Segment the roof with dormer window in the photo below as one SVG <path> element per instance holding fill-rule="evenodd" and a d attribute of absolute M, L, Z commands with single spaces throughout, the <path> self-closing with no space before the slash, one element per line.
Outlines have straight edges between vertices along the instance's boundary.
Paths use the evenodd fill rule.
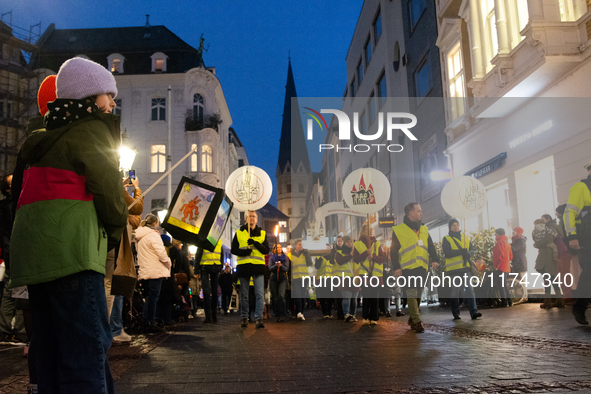
<path fill-rule="evenodd" d="M 196 67 L 205 67 L 202 58 L 196 49 L 185 42 L 164 26 L 153 26 L 85 29 L 58 29 L 52 24 L 44 33 L 37 43 L 40 49 L 39 54 L 32 61 L 36 68 L 42 67 L 57 71 L 66 60 L 80 54 L 84 54 L 94 61 L 106 67 L 108 56 L 114 53 L 118 53 L 125 57 L 125 74 L 152 74 L 152 55 L 157 52 L 161 52 L 167 55 L 167 73 L 182 73 Z"/>

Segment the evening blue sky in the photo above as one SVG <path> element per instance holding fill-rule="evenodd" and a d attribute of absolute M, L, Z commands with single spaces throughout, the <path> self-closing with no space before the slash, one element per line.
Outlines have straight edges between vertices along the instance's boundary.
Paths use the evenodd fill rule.
<path fill-rule="evenodd" d="M 77 0 L 37 1 L 23 0 L 4 0 L 0 6 L 0 12 L 12 11 L 12 24 L 28 29 L 30 25 L 40 22 L 42 32 L 53 22 L 57 29 L 143 26 L 149 13 L 151 25 L 163 25 L 196 49 L 202 33 L 210 50 L 203 55 L 205 64 L 216 68 L 233 121 L 233 125 L 246 149 L 251 164 L 263 168 L 275 182 L 288 60 L 290 54 L 298 97 L 342 97 L 346 84 L 346 68 L 345 59 L 363 2 L 359 0 L 237 1 L 110 1 L 90 2 Z M 270 201 L 276 205 L 276 191 Z M 314 170 L 320 171 L 317 161 Z"/>

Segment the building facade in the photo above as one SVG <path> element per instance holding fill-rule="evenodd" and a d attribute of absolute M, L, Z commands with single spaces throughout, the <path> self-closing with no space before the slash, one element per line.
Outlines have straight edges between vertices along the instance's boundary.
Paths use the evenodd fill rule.
<path fill-rule="evenodd" d="M 591 148 L 591 130 L 584 120 L 591 83 L 591 40 L 591 13 L 588 2 L 575 0 L 527 0 L 505 1 L 479 0 L 442 0 L 437 2 L 439 33 L 437 44 L 440 49 L 446 100 L 446 134 L 448 146 L 446 153 L 453 176 L 470 175 L 480 179 L 487 189 L 487 205 L 483 213 L 467 222 L 468 229 L 502 227 L 510 234 L 512 229 L 520 225 L 528 235 L 533 229 L 533 221 L 543 214 L 554 215 L 557 206 L 567 201 L 569 188 L 586 175 L 583 165 L 589 160 Z M 528 250 L 529 270 L 533 271 L 536 250 L 532 246 Z"/>

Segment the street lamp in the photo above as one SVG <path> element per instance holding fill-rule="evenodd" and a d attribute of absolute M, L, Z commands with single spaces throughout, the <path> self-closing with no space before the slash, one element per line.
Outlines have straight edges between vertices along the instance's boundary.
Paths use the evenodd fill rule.
<path fill-rule="evenodd" d="M 431 172 L 430 175 L 432 181 L 438 182 L 443 181 L 447 181 L 451 180 L 451 172 L 448 168 L 443 170 L 436 170 Z"/>

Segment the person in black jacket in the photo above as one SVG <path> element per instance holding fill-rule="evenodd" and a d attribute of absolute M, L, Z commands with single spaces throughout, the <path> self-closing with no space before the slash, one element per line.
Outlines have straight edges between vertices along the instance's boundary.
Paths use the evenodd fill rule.
<path fill-rule="evenodd" d="M 224 315 L 228 314 L 229 307 L 233 289 L 233 273 L 232 268 L 227 262 L 224 269 L 219 276 L 219 285 L 221 289 L 222 295 L 222 308 Z"/>

